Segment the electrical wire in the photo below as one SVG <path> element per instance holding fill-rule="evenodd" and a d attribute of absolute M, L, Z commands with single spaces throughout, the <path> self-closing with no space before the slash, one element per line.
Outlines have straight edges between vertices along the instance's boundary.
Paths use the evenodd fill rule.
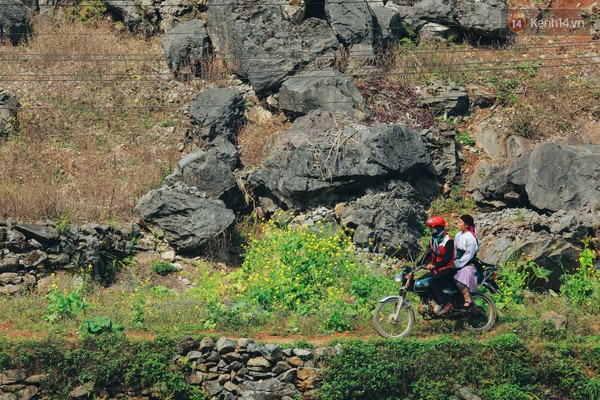
<path fill-rule="evenodd" d="M 25 61 L 29 62 L 64 61 L 79 61 L 83 62 L 110 61 L 146 61 L 161 60 L 165 58 L 164 53 L 154 53 L 154 54 L 142 53 L 32 53 L 23 55 L 16 53 L 10 54 L 0 53 L 0 61 Z M 452 54 L 469 53 L 492 52 L 509 52 L 524 51 L 532 49 L 576 47 L 582 46 L 589 47 L 593 47 L 595 51 L 600 42 L 565 42 L 558 44 L 538 45 L 534 44 L 527 46 L 512 46 L 504 48 L 492 48 L 456 49 L 452 50 L 446 49 L 426 50 L 411 49 L 405 52 L 411 54 Z M 264 60 L 266 61 L 278 59 L 274 56 L 270 57 L 233 57 L 213 56 L 211 60 L 219 61 L 240 60 Z M 352 56 L 357 58 L 364 57 L 373 57 L 373 52 L 353 52 Z M 314 59 L 329 59 L 336 56 L 322 55 L 316 55 Z M 66 58 L 69 57 L 95 57 L 88 59 L 80 58 L 82 59 Z M 396 53 L 404 54 L 395 50 L 391 51 L 392 55 Z M 46 58 L 55 56 L 63 57 L 65 58 Z M 25 57 L 16 59 L 16 56 Z M 40 57 L 39 59 L 29 57 Z M 105 58 L 110 57 L 114 59 Z"/>
<path fill-rule="evenodd" d="M 581 55 L 553 58 L 516 59 L 514 60 L 503 60 L 485 61 L 465 62 L 441 63 L 429 64 L 425 63 L 418 66 L 423 66 L 433 65 L 441 67 L 452 66 L 471 66 L 491 64 L 530 63 L 553 61 L 566 61 L 584 59 L 591 59 L 598 58 L 600 63 L 600 54 L 596 54 L 592 55 Z M 310 68 L 309 69 L 301 68 L 299 69 L 293 69 L 288 72 L 305 72 L 318 71 L 322 69 Z M 414 67 L 414 64 L 399 64 L 401 65 L 396 65 L 391 69 L 406 68 Z M 258 71 L 252 71 L 254 70 L 245 71 L 246 73 L 265 72 L 270 72 L 275 70 L 261 69 Z M 0 74 L 0 76 L 28 76 L 29 74 Z M 376 66 L 362 66 L 361 69 L 380 69 Z M 162 75 L 159 73 L 140 73 L 136 75 Z M 57 74 L 58 76 L 73 75 L 80 75 L 78 74 Z M 214 74 L 220 74 L 225 73 L 228 71 L 218 71 Z M 96 75 L 116 75 L 111 73 L 106 74 L 100 73 Z M 235 60 L 237 61 L 244 60 L 241 58 Z M 519 70 L 522 66 L 515 67 Z M 333 56 L 332 61 L 336 59 Z"/>
<path fill-rule="evenodd" d="M 24 110 L 77 110 L 81 111 L 93 109 L 94 110 L 132 109 L 184 109 L 189 108 L 189 105 L 157 105 L 135 106 L 94 106 L 81 105 L 69 107 L 58 107 L 54 106 L 50 107 L 40 106 L 26 106 L 17 108 L 19 111 Z M 532 88 L 520 91 L 514 90 L 509 91 L 511 95 L 522 95 L 533 92 L 536 93 L 560 93 L 576 91 L 593 91 L 600 90 L 600 86 L 594 86 L 592 87 L 562 88 L 546 89 L 538 89 Z M 227 108 L 246 107 L 246 102 L 241 102 L 236 104 L 214 104 L 201 106 L 203 108 Z M 353 104 L 353 101 L 320 101 L 319 104 Z M 451 95 L 446 96 L 440 95 L 435 99 L 445 99 L 454 98 L 457 96 Z"/>
<path fill-rule="evenodd" d="M 66 74 L 60 74 L 46 75 L 46 77 L 39 77 L 39 75 L 15 74 L 3 75 L 10 77 L 19 77 L 24 78 L 31 77 L 31 79 L 7 79 L 0 75 L 0 82 L 124 82 L 129 81 L 138 83 L 145 82 L 159 82 L 162 80 L 156 79 L 141 79 L 141 77 L 147 76 L 151 77 L 156 76 L 162 76 L 162 73 L 140 73 L 114 74 L 108 73 L 86 74 Z M 379 72 L 380 68 L 370 67 L 368 69 L 376 72 L 356 72 L 349 74 L 355 77 L 384 76 L 413 75 L 421 75 L 449 73 L 488 72 L 514 70 L 521 70 L 526 68 L 526 66 L 518 66 L 490 68 L 462 69 L 444 69 L 424 71 L 414 71 L 419 65 L 402 70 L 395 68 L 390 69 L 384 72 Z M 557 68 L 591 66 L 598 66 L 598 62 L 590 63 L 568 64 L 552 65 L 541 65 L 532 67 L 537 69 L 544 68 Z M 123 79 L 59 79 L 56 77 L 70 77 L 68 76 L 85 77 L 110 76 Z M 227 81 L 231 78 L 221 77 L 192 77 L 191 80 L 214 81 Z M 285 77 L 286 80 L 293 79 L 306 79 L 311 77 L 302 74 L 298 74 Z M 324 73 L 318 76 L 322 78 L 337 77 L 335 73 L 330 74 Z M 210 74 L 219 76 L 231 72 L 211 72 Z M 253 71 L 254 72 L 263 72 L 272 73 L 277 72 L 272 70 Z M 362 67 L 361 69 L 365 70 L 368 68 Z M 299 70 L 295 72 L 305 71 Z"/>

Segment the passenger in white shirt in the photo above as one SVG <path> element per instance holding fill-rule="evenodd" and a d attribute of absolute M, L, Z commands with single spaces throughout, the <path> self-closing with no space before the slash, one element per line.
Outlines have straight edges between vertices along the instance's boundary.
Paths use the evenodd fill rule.
<path fill-rule="evenodd" d="M 470 292 L 476 292 L 477 284 L 476 268 L 472 262 L 478 250 L 478 244 L 475 235 L 475 229 L 473 216 L 468 215 L 464 215 L 459 218 L 458 227 L 459 231 L 456 236 L 454 249 L 455 255 L 454 265 L 457 271 L 454 277 L 456 284 L 464 299 L 464 303 L 463 308 L 467 308 L 471 306 L 472 302 Z"/>

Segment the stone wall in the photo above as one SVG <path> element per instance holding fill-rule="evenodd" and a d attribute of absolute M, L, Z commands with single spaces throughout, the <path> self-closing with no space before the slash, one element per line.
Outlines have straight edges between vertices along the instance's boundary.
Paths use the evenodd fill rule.
<path fill-rule="evenodd" d="M 186 380 L 189 384 L 201 386 L 207 398 L 213 400 L 275 400 L 314 399 L 321 380 L 321 369 L 327 356 L 336 354 L 335 348 L 327 347 L 310 349 L 302 348 L 283 348 L 274 344 L 263 345 L 246 338 L 235 340 L 222 337 L 216 340 L 208 336 L 198 340 L 186 336 L 174 349 L 172 367 L 187 372 Z M 42 374 L 30 375 L 23 369 L 13 369 L 0 372 L 0 400 L 25 400 L 44 397 L 43 382 L 47 375 Z M 114 388 L 95 388 L 91 385 L 82 384 L 71 389 L 69 399 L 103 398 L 108 400 L 134 398 L 138 400 L 150 400 L 157 399 L 152 393 L 152 389 L 142 389 L 140 394 L 122 388 L 119 393 L 114 393 Z"/>
<path fill-rule="evenodd" d="M 135 239 L 140 235 L 140 228 L 134 224 L 122 224 L 114 226 L 103 224 L 87 224 L 79 226 L 65 226 L 59 231 L 53 223 L 21 223 L 0 220 L 0 294 L 14 294 L 35 286 L 40 279 L 56 270 L 68 270 L 91 266 L 95 275 L 99 277 L 105 277 L 107 268 L 111 263 L 128 255 L 134 250 Z"/>
<path fill-rule="evenodd" d="M 209 399 L 276 399 L 311 398 L 320 380 L 320 369 L 325 356 L 333 350 L 326 348 L 305 349 L 301 348 L 293 348 L 281 349 L 279 345 L 272 344 L 260 345 L 249 339 L 231 340 L 223 337 L 215 341 L 209 337 L 205 337 L 196 342 L 190 338 L 181 342 L 178 347 L 180 356 L 175 361 L 182 360 L 190 364 L 193 371 L 187 379 L 189 383 L 202 385 L 203 390 Z"/>

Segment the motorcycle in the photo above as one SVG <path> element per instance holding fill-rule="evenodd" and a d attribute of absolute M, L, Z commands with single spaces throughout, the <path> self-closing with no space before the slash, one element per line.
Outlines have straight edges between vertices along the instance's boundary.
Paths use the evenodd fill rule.
<path fill-rule="evenodd" d="M 407 265 L 395 276 L 395 281 L 400 285 L 399 294 L 385 297 L 379 301 L 374 313 L 373 322 L 378 333 L 383 337 L 400 338 L 407 336 L 411 331 L 415 321 L 415 312 L 411 303 L 407 298 L 408 292 L 414 292 L 419 296 L 421 303 L 417 310 L 424 320 L 448 320 L 463 321 L 472 331 L 481 332 L 487 331 L 493 327 L 497 316 L 497 308 L 492 298 L 486 293 L 478 291 L 470 293 L 473 303 L 467 308 L 462 308 L 464 301 L 463 297 L 457 289 L 444 289 L 445 293 L 451 297 L 453 308 L 443 315 L 438 315 L 440 306 L 436 304 L 429 289 L 430 277 L 415 280 L 415 273 L 425 269 L 425 265 Z M 478 287 L 484 286 L 492 293 L 497 293 L 498 289 L 495 280 L 498 269 L 495 265 L 482 262 L 478 260 L 479 264 L 478 269 Z"/>

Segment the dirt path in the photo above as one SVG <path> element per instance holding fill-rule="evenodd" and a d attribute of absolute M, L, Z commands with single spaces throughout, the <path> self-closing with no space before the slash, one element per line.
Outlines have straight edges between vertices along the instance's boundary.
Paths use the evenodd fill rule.
<path fill-rule="evenodd" d="M 288 335 L 284 336 L 261 333 L 250 335 L 253 340 L 269 343 L 278 344 L 290 344 L 296 342 L 305 341 L 316 346 L 324 345 L 337 340 L 357 339 L 368 340 L 379 338 L 374 334 L 368 334 L 357 332 L 342 332 L 344 333 L 326 334 L 313 336 L 293 335 Z M 15 324 L 9 321 L 0 322 L 0 337 L 18 340 L 42 340 L 52 336 L 59 337 L 64 339 L 69 342 L 76 342 L 79 336 L 79 332 L 70 332 L 58 334 L 54 334 L 47 332 L 17 329 Z M 125 331 L 125 334 L 129 339 L 142 341 L 146 340 L 150 341 L 155 339 L 156 335 L 151 332 L 143 331 Z M 199 337 L 206 335 L 224 336 L 233 339 L 238 339 L 242 337 L 211 331 L 199 332 L 194 336 Z"/>

